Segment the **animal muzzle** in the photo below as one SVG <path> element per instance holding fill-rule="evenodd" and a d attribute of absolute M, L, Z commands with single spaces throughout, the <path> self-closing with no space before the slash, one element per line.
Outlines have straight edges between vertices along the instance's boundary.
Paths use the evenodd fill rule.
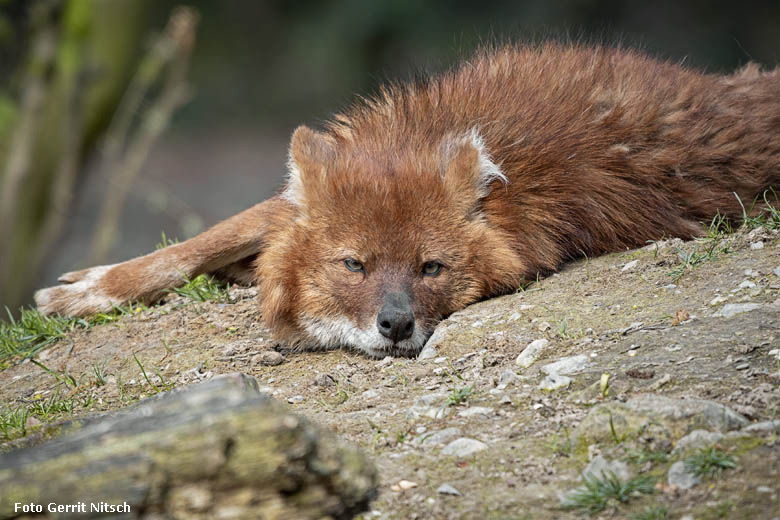
<path fill-rule="evenodd" d="M 384 336 L 396 343 L 402 341 L 411 337 L 414 333 L 415 321 L 410 299 L 406 293 L 399 292 L 385 294 L 383 305 L 377 317 L 377 329 Z"/>

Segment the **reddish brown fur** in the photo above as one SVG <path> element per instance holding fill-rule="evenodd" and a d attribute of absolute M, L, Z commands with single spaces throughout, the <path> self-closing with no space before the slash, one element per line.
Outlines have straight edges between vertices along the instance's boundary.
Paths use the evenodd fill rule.
<path fill-rule="evenodd" d="M 550 44 L 538 47 L 512 46 L 483 51 L 451 72 L 419 82 L 384 87 L 375 100 L 363 101 L 333 119 L 322 134 L 303 127 L 294 134 L 291 147 L 292 178 L 286 192 L 181 245 L 119 265 L 100 277 L 99 290 L 113 301 L 151 297 L 172 283 L 170 266 L 184 265 L 187 275 L 219 269 L 255 252 L 264 320 L 290 343 L 330 345 L 340 339 L 377 356 L 390 350 L 386 344 L 374 349 L 364 344 L 386 293 L 398 291 L 411 295 L 418 326 L 428 333 L 440 318 L 477 300 L 516 289 L 523 282 L 559 268 L 567 259 L 640 246 L 663 236 L 695 237 L 717 212 L 736 220 L 743 215 L 739 200 L 751 201 L 766 189 L 780 187 L 780 71 L 763 73 L 753 64 L 730 76 L 708 75 L 613 48 Z M 97 310 L 77 303 L 87 288 L 74 291 L 62 286 L 43 294 L 39 305 L 49 312 L 81 313 Z M 483 158 L 492 160 L 509 182 L 494 177 L 485 187 Z M 420 266 L 434 259 L 445 265 L 439 276 L 421 276 Z M 347 257 L 362 261 L 366 273 L 350 272 L 343 267 Z M 475 131 L 484 143 L 484 150 L 466 137 Z M 410 351 L 420 347 L 419 340 L 402 348 Z"/>

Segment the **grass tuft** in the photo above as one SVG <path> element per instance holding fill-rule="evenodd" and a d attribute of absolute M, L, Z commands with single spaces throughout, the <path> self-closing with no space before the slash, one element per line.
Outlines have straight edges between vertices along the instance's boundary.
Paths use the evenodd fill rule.
<path fill-rule="evenodd" d="M 700 477 L 717 477 L 723 470 L 732 469 L 736 467 L 736 461 L 732 456 L 714 447 L 700 449 L 697 453 L 685 459 L 685 467 L 688 472 Z"/>
<path fill-rule="evenodd" d="M 188 280 L 182 287 L 171 289 L 170 292 L 184 297 L 197 302 L 203 302 L 212 301 L 229 303 L 229 284 L 222 284 L 211 277 L 206 275 L 200 275 L 191 280 Z"/>
<path fill-rule="evenodd" d="M 623 481 L 613 473 L 608 471 L 602 473 L 600 477 L 592 475 L 583 475 L 583 486 L 572 491 L 564 499 L 561 504 L 562 509 L 578 511 L 585 514 L 592 514 L 600 512 L 610 506 L 625 503 L 643 494 L 651 494 L 655 492 L 654 481 L 650 476 L 639 476 Z"/>
<path fill-rule="evenodd" d="M 475 392 L 471 386 L 459 388 L 454 388 L 450 393 L 447 400 L 447 406 L 455 406 L 463 403 Z"/>

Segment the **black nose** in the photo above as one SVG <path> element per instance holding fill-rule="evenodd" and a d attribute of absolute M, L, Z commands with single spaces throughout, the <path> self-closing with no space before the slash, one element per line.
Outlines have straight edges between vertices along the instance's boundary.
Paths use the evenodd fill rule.
<path fill-rule="evenodd" d="M 388 293 L 385 297 L 383 306 L 378 315 L 377 320 L 377 328 L 382 335 L 390 339 L 395 343 L 410 338 L 414 331 L 414 315 L 411 307 L 411 303 L 407 295 L 403 293 Z"/>

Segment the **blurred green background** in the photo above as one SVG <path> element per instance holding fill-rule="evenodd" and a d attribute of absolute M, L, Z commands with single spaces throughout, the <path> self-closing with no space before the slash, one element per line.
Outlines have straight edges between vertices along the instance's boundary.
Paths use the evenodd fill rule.
<path fill-rule="evenodd" d="M 369 94 L 386 78 L 405 78 L 417 72 L 442 70 L 483 42 L 556 38 L 583 39 L 638 47 L 655 56 L 714 72 L 727 72 L 751 60 L 773 68 L 780 57 L 780 2 L 674 1 L 444 1 L 338 1 L 248 0 L 188 2 L 195 10 L 170 17 L 179 3 L 166 0 L 0 0 L 0 305 L 15 309 L 30 302 L 33 289 L 53 284 L 61 272 L 99 263 L 114 262 L 152 250 L 162 234 L 184 240 L 214 223 L 272 195 L 283 180 L 287 138 L 298 123 L 316 125 L 358 94 Z"/>

